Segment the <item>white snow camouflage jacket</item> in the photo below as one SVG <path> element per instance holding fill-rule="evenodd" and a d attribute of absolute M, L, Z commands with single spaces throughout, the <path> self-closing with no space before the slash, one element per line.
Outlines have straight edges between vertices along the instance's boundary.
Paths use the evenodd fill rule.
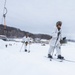
<path fill-rule="evenodd" d="M 27 39 L 25 35 L 23 38 L 23 42 L 28 42 L 29 43 L 30 42 L 30 38 L 28 36 Z"/>
<path fill-rule="evenodd" d="M 60 46 L 60 41 L 62 38 L 62 36 L 61 30 L 59 31 L 57 30 L 59 29 L 57 29 L 52 33 L 52 37 L 50 41 L 50 45 L 53 46 L 58 46 L 56 45 Z M 60 33 L 58 40 L 57 39 L 58 35 L 58 31 L 59 33 L 60 31 L 61 35 Z M 57 42 L 55 41 L 57 40 Z"/>

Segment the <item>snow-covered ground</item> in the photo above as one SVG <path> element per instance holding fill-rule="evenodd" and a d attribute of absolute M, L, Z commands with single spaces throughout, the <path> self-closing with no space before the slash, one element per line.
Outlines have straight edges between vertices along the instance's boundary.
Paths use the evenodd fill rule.
<path fill-rule="evenodd" d="M 51 61 L 44 56 L 47 56 L 48 51 L 49 47 L 49 45 L 43 46 L 40 45 L 42 44 L 31 44 L 30 47 L 31 52 L 30 53 L 24 52 L 24 46 L 22 47 L 22 42 L 21 44 L 21 42 L 17 42 L 7 41 L 7 42 L 0 40 L 0 75 L 75 75 L 75 62 L 69 62 L 65 61 L 61 62 L 55 61 L 56 60 Z M 75 61 L 75 43 L 72 43 L 71 42 L 67 43 L 68 44 L 62 46 L 62 54 L 65 58 L 66 59 L 70 60 Z M 7 48 L 5 47 L 6 43 L 8 45 Z M 21 51 L 20 53 L 20 49 L 21 49 Z M 21 47 L 23 48 L 22 49 L 21 48 Z"/>

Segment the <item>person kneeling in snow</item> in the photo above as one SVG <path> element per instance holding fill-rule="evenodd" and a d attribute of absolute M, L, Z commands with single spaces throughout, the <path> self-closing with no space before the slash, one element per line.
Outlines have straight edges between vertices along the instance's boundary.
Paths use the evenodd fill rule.
<path fill-rule="evenodd" d="M 48 53 L 48 58 L 54 58 L 52 57 L 53 55 L 54 50 L 56 47 L 56 53 L 57 51 L 56 55 L 57 53 L 57 58 L 60 59 L 64 59 L 63 55 L 62 57 L 61 54 L 61 47 L 60 40 L 62 39 L 61 32 L 61 28 L 62 22 L 60 21 L 59 20 L 56 24 L 56 28 L 57 28 L 53 34 L 52 33 L 52 37 L 50 41 L 50 47 Z"/>
<path fill-rule="evenodd" d="M 25 52 L 28 52 L 26 51 L 30 52 L 30 49 L 28 49 L 28 44 L 30 43 L 30 39 L 26 33 L 26 36 L 23 37 L 23 42 L 25 45 Z"/>

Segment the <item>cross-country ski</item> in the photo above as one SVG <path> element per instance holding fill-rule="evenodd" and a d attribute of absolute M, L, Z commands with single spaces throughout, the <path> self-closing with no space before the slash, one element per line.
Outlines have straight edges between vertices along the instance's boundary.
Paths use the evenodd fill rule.
<path fill-rule="evenodd" d="M 75 60 L 63 59 L 53 58 L 49 58 L 46 56 L 44 56 L 44 57 L 49 59 L 50 61 L 54 60 L 60 62 L 67 61 L 65 62 L 75 63 Z"/>

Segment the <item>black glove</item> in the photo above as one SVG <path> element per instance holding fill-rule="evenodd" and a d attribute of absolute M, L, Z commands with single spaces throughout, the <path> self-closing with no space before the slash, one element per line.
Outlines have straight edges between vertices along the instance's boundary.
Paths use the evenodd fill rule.
<path fill-rule="evenodd" d="M 28 42 L 25 42 L 26 46 L 28 45 Z"/>
<path fill-rule="evenodd" d="M 65 38 L 67 37 L 63 37 L 63 40 L 67 39 Z"/>

